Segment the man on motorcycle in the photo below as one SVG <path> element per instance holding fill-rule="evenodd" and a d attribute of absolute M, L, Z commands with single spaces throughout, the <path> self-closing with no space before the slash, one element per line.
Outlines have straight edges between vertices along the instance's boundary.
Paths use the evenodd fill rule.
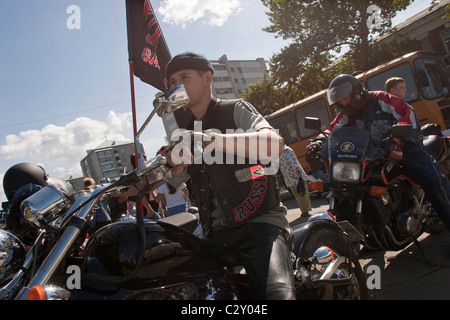
<path fill-rule="evenodd" d="M 356 78 L 350 75 L 341 74 L 332 80 L 328 89 L 327 95 L 330 106 L 335 107 L 339 112 L 335 119 L 331 122 L 328 128 L 307 146 L 307 154 L 311 156 L 319 151 L 327 134 L 336 129 L 346 126 L 362 128 L 368 130 L 374 142 L 379 143 L 385 138 L 389 136 L 393 124 L 411 124 L 413 128 L 413 137 L 403 138 L 402 149 L 398 140 L 391 143 L 386 147 L 390 158 L 395 161 L 401 161 L 409 170 L 412 179 L 420 184 L 446 228 L 450 231 L 450 187 L 446 179 L 440 171 L 437 164 L 424 147 L 421 141 L 420 127 L 413 108 L 399 98 L 384 91 L 367 91 Z"/>
<path fill-rule="evenodd" d="M 208 164 L 204 161 L 200 164 L 184 163 L 174 168 L 173 172 L 182 167 L 190 178 L 194 191 L 204 234 L 211 242 L 219 255 L 231 255 L 238 258 L 245 268 L 251 284 L 254 297 L 258 299 L 296 299 L 290 260 L 290 240 L 292 231 L 285 216 L 286 209 L 280 202 L 275 176 L 260 174 L 266 168 L 259 164 L 216 163 Z M 202 55 L 190 52 L 186 52 L 173 57 L 166 67 L 166 77 L 172 87 L 183 84 L 191 99 L 188 105 L 193 115 L 184 129 L 192 130 L 196 120 L 201 122 L 202 130 L 215 129 L 214 140 L 206 139 L 202 141 L 206 145 L 215 143 L 214 152 L 233 154 L 235 161 L 238 156 L 242 158 L 257 158 L 250 146 L 251 138 L 256 138 L 258 150 L 263 147 L 261 143 L 267 143 L 266 147 L 270 151 L 273 143 L 277 146 L 277 158 L 281 153 L 284 142 L 256 109 L 244 100 L 220 101 L 212 96 L 212 86 L 214 70 L 210 62 Z M 240 133 L 224 133 L 228 129 L 241 129 L 248 132 Z M 174 157 L 173 152 L 162 152 L 169 160 Z M 243 145 L 235 144 L 240 138 L 245 140 Z"/>

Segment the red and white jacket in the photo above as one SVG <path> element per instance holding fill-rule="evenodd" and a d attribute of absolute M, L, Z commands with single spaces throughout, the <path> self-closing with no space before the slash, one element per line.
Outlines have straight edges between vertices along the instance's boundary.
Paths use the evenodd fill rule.
<path fill-rule="evenodd" d="M 393 124 L 411 124 L 413 127 L 413 138 L 418 139 L 420 131 L 419 122 L 413 108 L 401 99 L 393 95 L 383 91 L 366 91 L 366 99 L 365 103 L 362 107 L 360 112 L 352 116 L 340 112 L 330 124 L 327 130 L 323 131 L 326 135 L 339 128 L 346 126 L 363 128 L 369 131 L 374 141 L 377 143 L 390 134 L 391 129 Z"/>

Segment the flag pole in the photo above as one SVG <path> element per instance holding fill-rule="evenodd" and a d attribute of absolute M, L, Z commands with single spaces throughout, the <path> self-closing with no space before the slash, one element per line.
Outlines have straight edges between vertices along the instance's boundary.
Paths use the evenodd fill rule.
<path fill-rule="evenodd" d="M 136 114 L 135 97 L 134 80 L 133 61 L 129 61 L 130 77 L 131 98 L 132 106 L 133 128 L 134 143 L 135 151 L 135 168 L 139 170 L 139 157 L 138 148 L 137 144 L 140 142 L 137 139 L 137 129 Z"/>

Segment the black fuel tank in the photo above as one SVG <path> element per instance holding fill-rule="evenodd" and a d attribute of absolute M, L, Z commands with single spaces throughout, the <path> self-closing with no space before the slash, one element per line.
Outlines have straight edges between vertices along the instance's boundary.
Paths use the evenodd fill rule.
<path fill-rule="evenodd" d="M 200 258 L 203 244 L 201 240 L 190 233 L 175 226 L 149 221 L 145 223 L 146 237 L 146 247 L 143 260 L 134 278 L 150 279 L 181 274 L 197 273 L 202 270 L 217 268 L 217 265 Z M 103 276 L 124 277 L 135 268 L 138 259 L 139 249 L 139 235 L 136 221 L 122 221 L 105 226 L 90 237 L 86 248 L 88 264 L 96 265 L 97 273 L 100 269 Z"/>

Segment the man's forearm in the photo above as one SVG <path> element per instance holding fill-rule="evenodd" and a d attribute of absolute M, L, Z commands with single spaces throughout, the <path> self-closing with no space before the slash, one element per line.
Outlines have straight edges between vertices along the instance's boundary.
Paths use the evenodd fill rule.
<path fill-rule="evenodd" d="M 244 133 L 222 134 L 219 133 L 214 135 L 213 147 L 218 151 L 224 151 L 222 152 L 233 154 L 253 160 L 278 159 L 282 153 L 284 142 L 282 138 L 272 130 L 263 130 L 256 132 Z"/>

